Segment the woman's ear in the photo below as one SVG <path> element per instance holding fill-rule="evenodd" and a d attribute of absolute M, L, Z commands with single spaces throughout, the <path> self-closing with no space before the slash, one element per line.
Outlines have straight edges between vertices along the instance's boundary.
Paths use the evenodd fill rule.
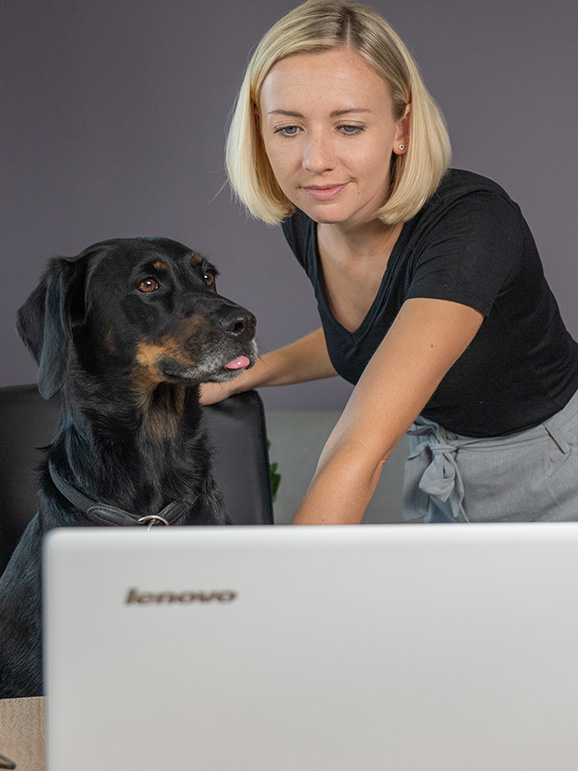
<path fill-rule="evenodd" d="M 397 124 L 397 131 L 393 149 L 394 154 L 398 155 L 402 155 L 406 153 L 408 149 L 410 130 L 411 103 L 405 107 L 404 114 Z"/>

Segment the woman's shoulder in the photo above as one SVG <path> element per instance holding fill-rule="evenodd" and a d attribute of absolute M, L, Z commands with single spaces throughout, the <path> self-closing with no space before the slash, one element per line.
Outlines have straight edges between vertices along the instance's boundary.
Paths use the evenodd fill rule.
<path fill-rule="evenodd" d="M 486 177 L 473 172 L 461 169 L 450 168 L 443 177 L 438 188 L 429 201 L 433 204 L 447 202 L 452 202 L 459 199 L 479 195 L 488 195 L 497 197 L 509 202 L 513 203 L 505 190 L 496 182 Z"/>
<path fill-rule="evenodd" d="M 443 226 L 457 219 L 460 223 L 469 222 L 473 227 L 478 222 L 484 227 L 495 218 L 496 222 L 506 222 L 517 228 L 521 220 L 521 213 L 519 207 L 499 184 L 488 178 L 470 171 L 451 168 L 446 173 L 436 191 L 428 200 L 409 225 L 409 229 L 416 233 L 430 229 L 432 225 Z"/>

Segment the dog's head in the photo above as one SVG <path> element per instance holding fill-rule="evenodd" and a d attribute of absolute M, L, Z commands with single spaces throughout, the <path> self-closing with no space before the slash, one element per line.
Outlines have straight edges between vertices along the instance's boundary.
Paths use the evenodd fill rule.
<path fill-rule="evenodd" d="M 217 294 L 215 283 L 217 271 L 208 261 L 181 244 L 165 238 L 136 238 L 105 241 L 91 246 L 74 258 L 54 258 L 40 282 L 18 313 L 18 332 L 38 363 L 38 381 L 41 394 L 47 399 L 58 391 L 64 383 L 72 358 L 87 373 L 96 377 L 112 377 L 120 368 L 141 383 L 153 386 L 162 382 L 192 384 L 226 381 L 256 361 L 255 318 L 249 311 Z"/>

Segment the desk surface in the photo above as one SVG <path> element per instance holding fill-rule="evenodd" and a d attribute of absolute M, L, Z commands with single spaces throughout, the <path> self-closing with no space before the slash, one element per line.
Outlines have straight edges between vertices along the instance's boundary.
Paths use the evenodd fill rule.
<path fill-rule="evenodd" d="M 43 698 L 25 698 L 0 700 L 0 753 L 16 763 L 16 771 L 45 771 L 46 767 L 45 754 L 45 738 L 44 723 L 45 715 Z"/>

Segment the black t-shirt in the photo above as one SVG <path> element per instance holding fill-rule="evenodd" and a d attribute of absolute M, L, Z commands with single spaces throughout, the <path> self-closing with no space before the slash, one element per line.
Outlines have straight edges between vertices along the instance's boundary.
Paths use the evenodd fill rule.
<path fill-rule="evenodd" d="M 358 329 L 349 333 L 333 316 L 324 299 L 315 223 L 299 209 L 283 223 L 283 231 L 292 249 L 313 283 L 331 360 L 338 373 L 355 385 L 406 299 L 419 297 L 449 300 L 471 306 L 486 316 L 474 340 L 446 375 L 421 414 L 456 433 L 479 437 L 503 435 L 539 424 L 565 406 L 578 387 L 578 346 L 565 329 L 555 300 L 547 284 L 534 240 L 518 206 L 492 181 L 466 171 L 449 170 L 434 194 L 415 217 L 405 224 L 391 255 L 374 302 Z"/>

